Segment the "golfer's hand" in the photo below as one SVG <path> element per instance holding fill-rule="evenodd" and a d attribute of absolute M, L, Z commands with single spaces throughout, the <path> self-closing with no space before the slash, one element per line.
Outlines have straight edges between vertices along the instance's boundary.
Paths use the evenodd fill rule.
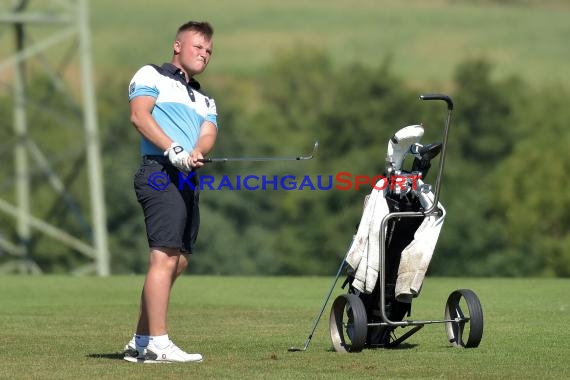
<path fill-rule="evenodd" d="M 164 152 L 164 156 L 168 156 L 170 163 L 180 170 L 187 173 L 193 169 L 190 165 L 190 156 L 188 152 L 184 150 L 184 149 L 179 143 L 173 142 L 168 149 Z"/>
<path fill-rule="evenodd" d="M 190 154 L 190 159 L 189 159 L 191 167 L 194 168 L 199 168 L 205 165 L 203 164 L 205 163 L 198 161 L 204 159 L 203 153 L 197 150 L 193 150 Z"/>

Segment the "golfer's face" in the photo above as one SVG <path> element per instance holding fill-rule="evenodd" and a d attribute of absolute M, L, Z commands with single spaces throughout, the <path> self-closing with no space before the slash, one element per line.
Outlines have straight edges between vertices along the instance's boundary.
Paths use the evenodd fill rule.
<path fill-rule="evenodd" d="M 210 59 L 212 53 L 213 45 L 212 41 L 204 37 L 203 35 L 193 31 L 188 31 L 180 34 L 178 39 L 175 41 L 174 46 L 175 51 L 179 54 L 179 59 L 180 63 L 189 74 L 194 75 L 202 73 L 205 69 Z"/>

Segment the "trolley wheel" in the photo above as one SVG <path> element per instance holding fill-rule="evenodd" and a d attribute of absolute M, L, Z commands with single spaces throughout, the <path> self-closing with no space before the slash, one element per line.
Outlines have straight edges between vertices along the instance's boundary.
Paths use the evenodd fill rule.
<path fill-rule="evenodd" d="M 473 348 L 479 346 L 483 333 L 483 313 L 481 304 L 478 297 L 472 290 L 466 289 L 460 289 L 452 292 L 448 298 L 445 309 L 445 319 L 448 320 L 452 319 L 457 321 L 449 322 L 445 322 L 445 328 L 450 343 L 457 347 Z M 467 336 L 467 342 L 463 339 Z"/>
<path fill-rule="evenodd" d="M 330 335 L 334 349 L 338 352 L 360 352 L 366 343 L 367 331 L 367 317 L 365 308 L 363 302 L 357 295 L 351 294 L 343 294 L 336 298 L 331 308 L 329 323 Z"/>

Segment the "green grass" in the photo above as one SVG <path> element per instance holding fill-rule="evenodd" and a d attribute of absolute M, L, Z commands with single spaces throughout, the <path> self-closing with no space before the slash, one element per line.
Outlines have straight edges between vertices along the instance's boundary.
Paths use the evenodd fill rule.
<path fill-rule="evenodd" d="M 486 58 L 495 65 L 495 76 L 518 75 L 533 85 L 554 84 L 570 85 L 570 77 L 565 69 L 570 61 L 570 44 L 566 43 L 570 32 L 570 3 L 563 0 L 512 0 L 508 1 L 478 0 L 471 1 L 431 0 L 360 0 L 356 2 L 341 0 L 256 0 L 193 2 L 182 0 L 169 0 L 167 6 L 160 2 L 141 2 L 137 0 L 91 0 L 90 4 L 93 56 L 98 77 L 114 76 L 129 79 L 137 68 L 149 62 L 159 63 L 170 59 L 172 39 L 177 26 L 189 19 L 205 19 L 211 21 L 216 30 L 213 61 L 202 79 L 229 75 L 252 75 L 263 69 L 279 52 L 306 45 L 324 50 L 339 68 L 355 62 L 375 67 L 389 58 L 394 72 L 416 86 L 444 85 L 452 82 L 453 71 L 458 63 L 471 58 Z M 9 54 L 12 44 L 12 33 L 7 24 L 0 24 L 0 56 Z M 29 27 L 31 41 L 37 43 L 57 29 L 52 26 L 34 26 Z M 74 47 L 53 47 L 53 65 L 57 67 L 68 62 L 61 62 Z M 41 10 L 48 6 L 43 2 L 30 2 L 29 11 Z M 0 4 L 0 13 L 10 10 L 10 5 Z"/>
<path fill-rule="evenodd" d="M 216 30 L 213 61 L 205 75 L 248 74 L 259 72 L 278 52 L 304 44 L 325 50 L 339 67 L 356 62 L 375 67 L 387 58 L 391 59 L 394 72 L 415 84 L 450 83 L 455 65 L 466 58 L 486 57 L 496 65 L 496 75 L 502 77 L 513 74 L 519 75 L 533 84 L 556 83 L 570 84 L 570 78 L 564 69 L 570 60 L 570 44 L 566 43 L 570 32 L 570 6 L 568 2 L 555 0 L 513 1 L 471 1 L 417 0 L 411 1 L 383 0 L 366 0 L 355 2 L 340 0 L 293 0 L 284 2 L 277 0 L 255 0 L 196 2 L 172 0 L 167 7 L 160 3 L 149 3 L 142 6 L 136 0 L 99 0 L 91 2 L 92 15 L 94 58 L 98 68 L 103 72 L 127 67 L 130 71 L 149 61 L 160 62 L 169 59 L 173 29 L 188 19 L 206 19 L 212 22 Z"/>
<path fill-rule="evenodd" d="M 303 345 L 331 282 L 331 278 L 219 277 L 184 276 L 175 286 L 171 304 L 170 335 L 181 347 L 202 351 L 206 359 L 202 364 L 138 365 L 122 361 L 118 353 L 130 337 L 138 307 L 138 298 L 143 278 L 139 276 L 101 278 L 54 276 L 1 276 L 0 281 L 0 325 L 2 329 L 2 359 L 0 363 L 0 379 L 47 378 L 59 379 L 110 378 L 132 379 L 159 378 L 272 379 L 421 378 L 485 379 L 528 378 L 568 378 L 570 374 L 567 363 L 570 354 L 568 322 L 570 318 L 570 280 L 550 279 L 503 279 L 427 278 L 421 296 L 414 301 L 412 317 L 416 319 L 438 319 L 442 317 L 446 297 L 456 288 L 471 288 L 479 295 L 484 309 L 485 330 L 481 346 L 475 349 L 456 349 L 448 345 L 442 325 L 429 325 L 408 340 L 404 348 L 393 350 L 368 350 L 355 354 L 332 353 L 327 329 L 329 306 L 307 352 L 287 353 L 287 347 Z M 335 293 L 343 292 L 338 286 Z"/>

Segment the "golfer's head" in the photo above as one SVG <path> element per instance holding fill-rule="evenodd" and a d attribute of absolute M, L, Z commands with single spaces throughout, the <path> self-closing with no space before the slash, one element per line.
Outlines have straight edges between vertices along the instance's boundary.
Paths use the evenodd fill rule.
<path fill-rule="evenodd" d="M 213 49 L 213 41 L 212 43 L 213 30 L 212 26 L 207 22 L 203 22 L 189 21 L 178 28 L 173 46 L 173 59 L 174 63 L 179 65 L 189 76 L 193 76 L 203 72 L 209 62 Z"/>

